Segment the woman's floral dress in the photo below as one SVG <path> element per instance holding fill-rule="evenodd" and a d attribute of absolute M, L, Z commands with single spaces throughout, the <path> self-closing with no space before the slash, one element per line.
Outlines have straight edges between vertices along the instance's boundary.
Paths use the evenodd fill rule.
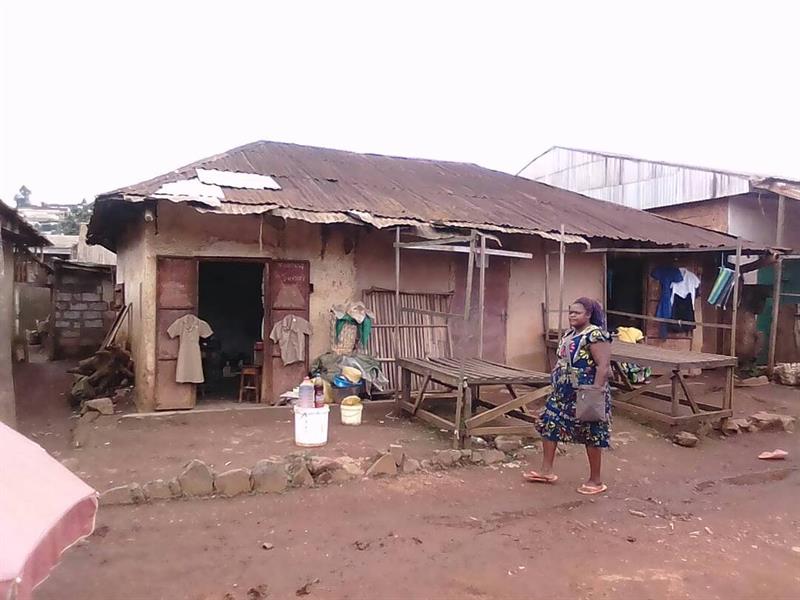
<path fill-rule="evenodd" d="M 597 326 L 591 325 L 578 335 L 572 329 L 564 335 L 559 344 L 557 355 L 557 364 L 551 375 L 553 391 L 549 397 L 537 427 L 542 437 L 550 441 L 575 443 L 596 447 L 609 447 L 609 442 L 611 401 L 610 390 L 607 384 L 605 388 L 607 418 L 605 422 L 583 422 L 575 418 L 577 385 L 593 385 L 597 368 L 589 348 L 592 343 L 612 341 L 610 335 Z M 571 367 L 568 352 L 572 355 Z"/>

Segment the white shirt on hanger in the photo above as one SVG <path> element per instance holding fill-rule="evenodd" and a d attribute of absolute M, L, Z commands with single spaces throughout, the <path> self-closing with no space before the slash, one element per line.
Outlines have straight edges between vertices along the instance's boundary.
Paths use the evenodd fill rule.
<path fill-rule="evenodd" d="M 699 279 L 693 272 L 681 267 L 679 270 L 683 277 L 682 281 L 671 284 L 672 293 L 682 298 L 691 297 L 692 304 L 694 304 L 696 292 L 701 282 Z"/>

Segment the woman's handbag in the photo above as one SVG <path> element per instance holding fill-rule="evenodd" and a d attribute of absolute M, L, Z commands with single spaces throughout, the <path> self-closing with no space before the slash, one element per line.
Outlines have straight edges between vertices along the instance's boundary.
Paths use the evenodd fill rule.
<path fill-rule="evenodd" d="M 576 418 L 581 421 L 590 422 L 605 422 L 607 419 L 606 406 L 606 398 L 605 389 L 601 387 L 589 386 L 579 386 L 576 392 Z"/>
<path fill-rule="evenodd" d="M 607 422 L 605 388 L 591 385 L 577 385 L 577 378 L 574 373 L 573 361 L 573 357 L 567 345 L 567 351 L 569 366 L 571 373 L 575 379 L 572 384 L 576 390 L 576 404 L 575 415 L 578 420 L 586 422 Z M 582 337 L 576 352 L 580 351 L 580 347 L 584 344 L 585 337 Z"/>

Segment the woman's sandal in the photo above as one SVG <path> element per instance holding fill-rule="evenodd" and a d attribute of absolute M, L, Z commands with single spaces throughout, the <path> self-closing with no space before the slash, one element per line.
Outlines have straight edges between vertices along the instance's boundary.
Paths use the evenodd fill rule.
<path fill-rule="evenodd" d="M 527 481 L 533 483 L 541 483 L 550 484 L 554 483 L 558 480 L 558 476 L 554 474 L 550 474 L 544 475 L 538 473 L 534 471 L 530 471 L 523 474 L 523 478 Z"/>
<path fill-rule="evenodd" d="M 605 483 L 598 486 L 583 483 L 577 490 L 578 493 L 584 495 L 593 495 L 600 494 L 607 491 L 608 487 Z"/>

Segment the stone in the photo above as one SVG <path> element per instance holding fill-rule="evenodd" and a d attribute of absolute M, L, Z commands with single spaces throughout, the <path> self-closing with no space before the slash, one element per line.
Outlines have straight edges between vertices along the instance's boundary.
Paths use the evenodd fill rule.
<path fill-rule="evenodd" d="M 90 304 L 88 308 L 92 310 L 99 311 L 107 311 L 108 309 L 108 303 L 106 302 L 94 302 Z"/>
<path fill-rule="evenodd" d="M 98 412 L 93 410 L 89 410 L 91 411 L 86 412 L 79 417 L 78 421 L 79 425 L 89 425 L 95 421 L 100 418 L 101 414 Z"/>
<path fill-rule="evenodd" d="M 750 418 L 753 427 L 758 431 L 778 431 L 793 432 L 796 419 L 792 416 L 763 412 L 754 413 Z"/>
<path fill-rule="evenodd" d="M 471 458 L 472 450 L 470 449 L 462 449 L 461 451 L 460 449 L 461 456 L 461 460 L 468 460 Z"/>
<path fill-rule="evenodd" d="M 117 486 L 109 489 L 100 494 L 99 501 L 100 505 L 124 505 L 145 503 L 146 499 L 144 493 L 141 487 L 138 483 L 134 483 L 127 485 Z"/>
<path fill-rule="evenodd" d="M 72 322 L 68 321 L 56 320 L 55 323 L 55 327 L 58 328 L 69 328 Z"/>
<path fill-rule="evenodd" d="M 688 447 L 694 447 L 699 443 L 699 438 L 695 435 L 691 433 L 685 431 L 681 431 L 676 434 L 673 438 L 673 442 L 679 446 Z"/>
<path fill-rule="evenodd" d="M 75 303 L 70 306 L 71 310 L 80 311 L 86 310 L 89 308 L 87 303 Z"/>
<path fill-rule="evenodd" d="M 473 436 L 471 439 L 471 443 L 473 447 L 480 448 L 487 448 L 489 445 L 487 441 L 483 438 L 479 436 Z"/>
<path fill-rule="evenodd" d="M 753 430 L 753 425 L 749 419 L 743 418 L 731 418 L 726 421 L 735 425 L 740 431 L 749 432 Z"/>
<path fill-rule="evenodd" d="M 422 466 L 418 460 L 408 457 L 406 457 L 403 463 L 402 468 L 402 472 L 405 474 L 410 474 L 418 472 Z"/>
<path fill-rule="evenodd" d="M 389 449 L 389 453 L 394 457 L 395 461 L 397 467 L 400 467 L 403 463 L 405 455 L 402 445 L 396 444 L 390 444 Z"/>
<path fill-rule="evenodd" d="M 257 462 L 252 470 L 253 491 L 261 493 L 280 493 L 287 489 L 289 482 L 286 463 L 279 460 L 265 459 Z"/>
<path fill-rule="evenodd" d="M 214 473 L 205 463 L 196 459 L 192 459 L 184 468 L 178 478 L 181 488 L 183 494 L 187 496 L 203 496 L 212 494 L 214 490 Z"/>
<path fill-rule="evenodd" d="M 483 450 L 474 450 L 472 454 L 471 461 L 477 464 L 485 464 L 489 465 L 498 463 L 504 461 L 506 457 L 505 453 L 499 450 L 493 449 L 485 449 Z"/>
<path fill-rule="evenodd" d="M 182 490 L 180 482 L 177 478 L 173 478 L 169 480 L 168 485 L 170 491 L 173 497 L 180 497 L 182 494 Z"/>
<path fill-rule="evenodd" d="M 336 459 L 336 460 L 340 467 L 336 472 L 341 480 L 347 480 L 359 478 L 364 475 L 364 470 L 358 461 L 348 456 L 344 456 Z"/>
<path fill-rule="evenodd" d="M 322 456 L 311 456 L 308 462 L 308 469 L 315 478 L 324 472 L 338 469 L 340 466 L 334 458 Z"/>
<path fill-rule="evenodd" d="M 540 454 L 540 449 L 535 446 L 526 446 L 519 449 L 514 453 L 514 457 L 519 460 L 525 460 L 530 459 L 536 457 Z"/>
<path fill-rule="evenodd" d="M 102 398 L 95 398 L 84 402 L 82 412 L 87 412 L 91 410 L 99 412 L 102 415 L 114 415 L 114 405 L 112 400 L 106 396 Z"/>
<path fill-rule="evenodd" d="M 733 434 L 737 434 L 740 432 L 740 428 L 738 424 L 732 419 L 724 419 L 721 424 L 721 431 L 725 434 L 731 435 Z"/>
<path fill-rule="evenodd" d="M 251 473 L 249 469 L 241 468 L 226 471 L 217 475 L 214 479 L 214 490 L 219 494 L 225 497 L 233 497 L 242 494 L 249 493 L 252 489 Z"/>
<path fill-rule="evenodd" d="M 394 457 L 390 454 L 384 454 L 375 461 L 366 472 L 367 477 L 376 477 L 385 475 L 390 476 L 397 474 L 397 466 Z"/>
<path fill-rule="evenodd" d="M 102 316 L 101 312 L 97 311 L 83 310 L 82 313 L 82 317 L 85 319 L 100 319 L 103 317 Z"/>
<path fill-rule="evenodd" d="M 82 316 L 81 315 L 79 311 L 65 311 L 62 315 L 64 319 L 78 319 Z"/>
<path fill-rule="evenodd" d="M 99 294 L 95 293 L 81 293 L 81 300 L 87 302 L 98 302 L 102 300 Z"/>
<path fill-rule="evenodd" d="M 420 462 L 420 466 L 421 470 L 427 471 L 431 470 L 433 466 L 433 462 L 431 460 L 425 459 L 421 461 Z"/>
<path fill-rule="evenodd" d="M 162 479 L 158 479 L 147 482 L 143 485 L 143 491 L 146 498 L 150 500 L 159 499 L 169 499 L 173 497 L 172 491 L 168 482 Z"/>
<path fill-rule="evenodd" d="M 517 436 L 499 435 L 495 437 L 494 444 L 497 449 L 505 453 L 514 451 L 518 449 L 522 446 L 522 442 L 521 437 Z"/>
<path fill-rule="evenodd" d="M 456 449 L 450 449 L 439 452 L 434 458 L 434 463 L 435 463 L 443 467 L 448 467 L 453 466 L 461 460 L 461 451 Z"/>
<path fill-rule="evenodd" d="M 61 302 L 70 302 L 72 299 L 72 293 L 58 292 L 56 296 L 57 300 Z"/>
<path fill-rule="evenodd" d="M 288 473 L 290 487 L 310 487 L 314 485 L 314 480 L 303 458 L 295 456 L 297 457 L 291 457 L 287 463 L 287 475 Z"/>
<path fill-rule="evenodd" d="M 86 320 L 88 321 L 84 321 L 84 326 L 87 328 L 102 328 L 104 325 L 102 320 Z"/>

